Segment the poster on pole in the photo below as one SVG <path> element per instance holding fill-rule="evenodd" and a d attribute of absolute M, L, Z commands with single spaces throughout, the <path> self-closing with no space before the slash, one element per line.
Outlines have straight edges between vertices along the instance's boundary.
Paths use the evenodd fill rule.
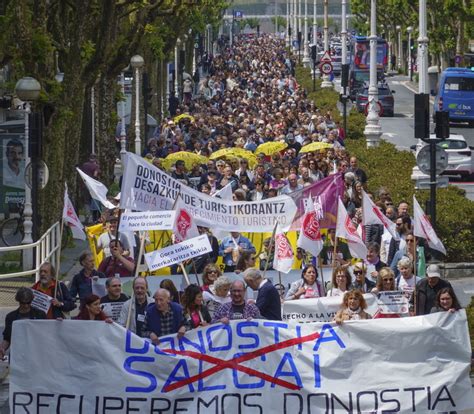
<path fill-rule="evenodd" d="M 205 235 L 198 236 L 180 243 L 169 246 L 162 249 L 145 254 L 145 260 L 150 271 L 154 271 L 164 267 L 173 265 L 204 254 L 212 251 L 208 236 L 204 234 Z"/>
<path fill-rule="evenodd" d="M 168 211 L 156 211 L 134 212 L 128 212 L 121 215 L 119 230 L 120 232 L 133 231 L 167 230 L 172 230 L 176 212 L 172 210 Z"/>

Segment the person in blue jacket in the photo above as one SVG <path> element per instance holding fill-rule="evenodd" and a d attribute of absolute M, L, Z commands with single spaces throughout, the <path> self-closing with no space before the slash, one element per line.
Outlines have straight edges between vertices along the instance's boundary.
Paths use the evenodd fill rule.
<path fill-rule="evenodd" d="M 154 297 L 155 302 L 149 305 L 148 306 L 146 311 L 144 332 L 143 336 L 150 338 L 153 344 L 158 345 L 160 342 L 159 337 L 177 333 L 178 337 L 182 337 L 186 331 L 183 310 L 180 304 L 171 301 L 169 291 L 161 288 L 155 292 Z"/>
<path fill-rule="evenodd" d="M 271 282 L 271 281 L 263 277 L 259 270 L 254 268 L 249 268 L 242 274 L 247 285 L 255 291 L 258 291 L 258 294 L 255 305 L 258 307 L 263 318 L 269 320 L 282 320 L 281 313 L 281 302 L 279 292 Z"/>

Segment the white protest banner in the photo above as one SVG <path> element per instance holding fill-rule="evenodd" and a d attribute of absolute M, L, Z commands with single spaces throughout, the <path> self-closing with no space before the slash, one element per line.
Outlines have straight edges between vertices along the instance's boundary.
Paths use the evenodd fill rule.
<path fill-rule="evenodd" d="M 39 291 L 33 289 L 34 298 L 31 304 L 32 307 L 42 311 L 46 313 L 47 314 L 50 308 L 53 298 L 50 296 Z"/>
<path fill-rule="evenodd" d="M 474 408 L 474 400 L 469 373 L 471 352 L 465 310 L 452 313 L 440 313 L 408 318 L 349 321 L 340 326 L 324 323 L 298 325 L 281 322 L 258 320 L 231 321 L 229 325 L 215 324 L 189 331 L 181 340 L 175 335 L 160 338 L 160 346 L 155 346 L 118 325 L 87 321 L 16 321 L 13 329 L 9 400 L 11 413 L 132 413 L 241 413 L 304 414 L 383 412 L 428 414 Z M 44 358 L 45 349 L 56 358 Z"/>
<path fill-rule="evenodd" d="M 171 210 L 175 201 L 179 194 L 188 209 L 196 221 L 197 225 L 212 228 L 220 228 L 220 230 L 246 232 L 251 228 L 253 232 L 271 232 L 278 221 L 285 232 L 290 228 L 297 209 L 296 205 L 291 197 L 283 196 L 252 202 L 237 202 L 216 198 L 197 191 L 181 183 L 135 154 L 128 153 L 124 156 L 126 160 L 121 191 L 120 207 L 141 211 Z"/>
<path fill-rule="evenodd" d="M 409 311 L 409 304 L 407 295 L 401 291 L 384 291 L 376 294 L 377 298 L 377 304 L 379 312 L 385 314 L 407 314 Z"/>
<path fill-rule="evenodd" d="M 174 245 L 168 246 L 162 249 L 145 254 L 145 259 L 150 271 L 154 271 L 161 268 L 172 265 L 212 251 L 208 236 L 205 234 Z"/>
<path fill-rule="evenodd" d="M 282 319 L 285 321 L 290 321 L 302 323 L 325 322 L 333 321 L 337 311 L 340 309 L 343 300 L 343 296 L 328 296 L 329 297 L 293 300 L 288 300 L 284 302 L 282 309 Z M 363 294 L 367 304 L 366 312 L 372 315 L 376 313 L 378 309 L 375 294 Z"/>
<path fill-rule="evenodd" d="M 127 212 L 122 214 L 121 217 L 119 229 L 120 232 L 131 231 L 164 230 L 172 230 L 176 212 L 171 210 L 169 211 Z"/>
<path fill-rule="evenodd" d="M 120 315 L 124 302 L 110 302 L 106 303 L 103 303 L 100 305 L 105 314 L 109 317 L 114 321 L 117 322 L 120 316 Z"/>

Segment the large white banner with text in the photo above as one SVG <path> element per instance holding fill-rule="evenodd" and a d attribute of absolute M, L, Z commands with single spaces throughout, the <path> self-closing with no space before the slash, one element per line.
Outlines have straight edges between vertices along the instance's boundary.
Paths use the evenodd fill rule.
<path fill-rule="evenodd" d="M 302 325 L 277 321 L 252 320 L 232 321 L 229 325 L 217 324 L 190 331 L 179 341 L 175 335 L 162 338 L 158 347 L 115 324 L 91 321 L 16 321 L 13 326 L 10 386 L 10 405 L 11 413 L 131 413 L 255 413 L 287 414 L 298 413 L 348 413 L 371 412 L 429 413 L 474 408 L 474 400 L 469 377 L 470 347 L 465 310 L 454 313 L 439 313 L 419 317 L 346 322 L 340 326 L 324 323 Z"/>
<path fill-rule="evenodd" d="M 122 182 L 120 207 L 129 209 L 143 211 L 171 210 L 179 194 L 196 221 L 198 225 L 230 231 L 255 232 L 271 232 L 278 221 L 285 231 L 289 230 L 297 210 L 296 204 L 289 196 L 280 196 L 264 200 L 252 202 L 236 202 L 212 197 L 188 187 L 135 154 L 127 153 L 125 157 L 125 169 Z"/>
<path fill-rule="evenodd" d="M 284 302 L 282 309 L 282 319 L 285 321 L 292 321 L 301 323 L 322 322 L 328 322 L 333 320 L 343 301 L 343 296 L 331 296 L 327 297 L 293 300 L 288 300 Z M 367 293 L 363 295 L 367 304 L 366 312 L 373 316 L 376 312 L 378 308 L 375 294 Z"/>

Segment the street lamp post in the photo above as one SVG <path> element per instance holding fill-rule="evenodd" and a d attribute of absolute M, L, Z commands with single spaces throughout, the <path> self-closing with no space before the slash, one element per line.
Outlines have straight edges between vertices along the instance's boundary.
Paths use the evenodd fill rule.
<path fill-rule="evenodd" d="M 317 48 L 317 0 L 314 0 L 313 5 L 313 44 L 315 44 Z"/>
<path fill-rule="evenodd" d="M 286 43 L 287 48 L 290 44 L 290 37 L 289 33 L 290 23 L 290 5 L 289 0 L 286 0 L 286 37 L 285 35 Z"/>
<path fill-rule="evenodd" d="M 329 51 L 329 47 L 328 26 L 328 0 L 324 0 L 324 51 L 328 53 Z M 324 74 L 322 79 L 323 79 L 321 86 L 323 88 L 333 88 L 333 84 L 330 80 L 328 74 Z"/>
<path fill-rule="evenodd" d="M 179 84 L 178 83 L 178 58 L 180 42 L 180 41 L 179 37 L 176 42 L 174 55 L 175 60 L 174 65 L 174 95 L 177 97 Z"/>
<path fill-rule="evenodd" d="M 121 73 L 120 79 L 122 99 L 121 104 L 121 119 L 120 142 L 120 152 L 122 160 L 123 162 L 123 156 L 126 152 L 126 139 L 125 116 L 125 99 L 124 101 L 125 95 L 125 75 L 123 71 Z"/>
<path fill-rule="evenodd" d="M 412 26 L 408 26 L 406 30 L 407 30 L 408 36 L 408 58 L 407 56 L 408 64 L 408 74 L 411 82 L 412 80 L 412 63 L 411 44 L 411 34 L 413 30 L 413 28 Z"/>
<path fill-rule="evenodd" d="M 24 145 L 25 163 L 25 167 L 31 163 L 32 159 L 29 150 L 30 147 L 29 142 L 30 141 L 29 116 L 31 112 L 30 102 L 36 101 L 39 97 L 41 86 L 37 80 L 31 77 L 24 77 L 17 82 L 15 88 L 15 92 L 19 99 L 25 102 L 24 118 L 25 124 L 25 140 Z M 23 224 L 24 232 L 24 236 L 21 242 L 23 244 L 29 244 L 33 243 L 33 220 L 32 197 L 32 191 L 28 184 L 25 183 L 24 219 Z M 30 249 L 23 251 L 23 270 L 29 270 L 33 268 L 33 251 Z M 32 180 L 38 179 L 32 173 Z"/>
<path fill-rule="evenodd" d="M 303 40 L 304 50 L 303 59 L 303 63 L 308 64 L 309 62 L 309 56 L 308 49 L 309 51 L 308 30 L 308 0 L 304 0 L 304 6 L 305 4 L 304 11 L 304 29 Z"/>
<path fill-rule="evenodd" d="M 131 65 L 134 70 L 135 68 L 135 87 L 136 85 L 135 93 L 135 153 L 139 155 L 141 154 L 141 147 L 140 124 L 140 70 L 144 64 L 144 59 L 139 55 L 134 55 L 131 59 Z"/>
<path fill-rule="evenodd" d="M 397 65 L 399 72 L 401 68 L 401 59 L 402 51 L 401 32 L 401 26 L 397 24 L 396 29 L 398 32 L 398 42 Z"/>
<path fill-rule="evenodd" d="M 379 107 L 378 98 L 377 75 L 377 45 L 376 22 L 376 0 L 371 0 L 370 37 L 369 36 L 370 46 L 370 77 L 368 93 L 368 113 L 366 121 L 366 126 L 364 131 L 367 141 L 367 147 L 374 147 L 378 146 L 382 132 L 379 122 L 378 107 Z"/>

